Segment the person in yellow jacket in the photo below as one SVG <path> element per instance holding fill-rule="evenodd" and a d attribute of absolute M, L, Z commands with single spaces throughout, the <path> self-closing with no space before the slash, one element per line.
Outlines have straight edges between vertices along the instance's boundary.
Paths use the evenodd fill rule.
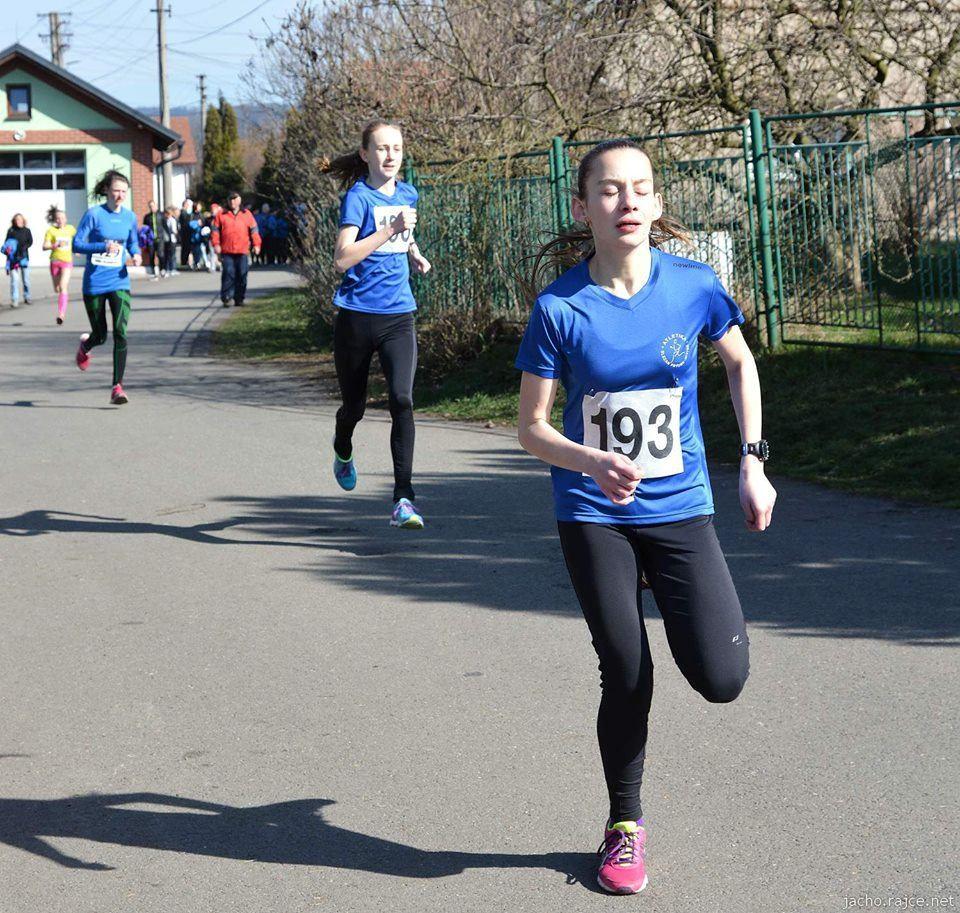
<path fill-rule="evenodd" d="M 50 250 L 50 271 L 54 288 L 58 298 L 56 324 L 63 325 L 68 301 L 68 288 L 73 266 L 73 238 L 76 233 L 76 228 L 68 223 L 66 213 L 54 205 L 48 210 L 47 220 L 50 225 L 44 237 L 43 250 Z"/>

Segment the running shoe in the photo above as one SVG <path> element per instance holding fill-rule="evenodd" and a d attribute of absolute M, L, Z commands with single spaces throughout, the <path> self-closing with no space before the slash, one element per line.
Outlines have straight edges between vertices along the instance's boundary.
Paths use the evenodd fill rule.
<path fill-rule="evenodd" d="M 612 824 L 606 828 L 603 842 L 598 850 L 598 854 L 602 857 L 598 872 L 598 883 L 607 892 L 620 895 L 640 893 L 647 886 L 647 878 L 645 870 L 645 848 L 646 834 L 642 820 L 636 821 L 623 821 Z"/>
<path fill-rule="evenodd" d="M 90 333 L 85 333 L 80 335 L 80 343 L 76 355 L 76 363 L 78 368 L 82 371 L 86 371 L 89 366 L 91 358 L 90 354 L 84 349 L 83 345 L 89 338 Z"/>
<path fill-rule="evenodd" d="M 424 526 L 424 521 L 421 515 L 417 511 L 413 504 L 407 498 L 402 498 L 397 501 L 391 516 L 390 525 L 405 529 L 422 529 Z"/>
<path fill-rule="evenodd" d="M 357 481 L 357 474 L 355 465 L 352 456 L 347 460 L 343 460 L 335 453 L 333 471 L 335 479 L 341 488 L 347 491 L 351 491 L 356 487 Z"/>
<path fill-rule="evenodd" d="M 121 385 L 118 382 L 112 389 L 110 400 L 111 405 L 122 405 L 127 403 L 128 399 Z"/>

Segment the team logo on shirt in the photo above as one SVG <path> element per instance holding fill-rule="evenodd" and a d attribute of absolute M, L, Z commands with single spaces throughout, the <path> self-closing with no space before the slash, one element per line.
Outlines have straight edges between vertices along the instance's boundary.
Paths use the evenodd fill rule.
<path fill-rule="evenodd" d="M 684 334 L 676 333 L 668 336 L 662 341 L 660 350 L 661 358 L 669 367 L 678 368 L 685 364 L 690 353 L 691 345 Z"/>

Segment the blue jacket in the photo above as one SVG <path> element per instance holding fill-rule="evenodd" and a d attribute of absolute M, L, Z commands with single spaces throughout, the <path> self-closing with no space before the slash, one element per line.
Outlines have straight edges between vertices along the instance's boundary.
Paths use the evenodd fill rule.
<path fill-rule="evenodd" d="M 125 252 L 132 257 L 140 253 L 137 220 L 133 212 L 124 208 L 111 210 L 104 204 L 90 208 L 80 222 L 73 244 L 74 252 L 87 255 L 86 267 L 83 280 L 83 294 L 96 295 L 130 288 L 130 281 L 127 269 Z M 105 253 L 108 240 L 122 244 L 125 250 L 117 258 L 109 258 Z"/>

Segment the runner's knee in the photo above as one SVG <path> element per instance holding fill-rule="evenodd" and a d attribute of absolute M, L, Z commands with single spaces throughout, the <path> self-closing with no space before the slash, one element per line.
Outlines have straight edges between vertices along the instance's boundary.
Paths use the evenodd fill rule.
<path fill-rule="evenodd" d="M 740 694 L 745 686 L 749 673 L 748 669 L 735 672 L 731 671 L 725 674 L 703 679 L 701 682 L 693 684 L 695 688 L 709 703 L 729 703 L 735 700 Z"/>

